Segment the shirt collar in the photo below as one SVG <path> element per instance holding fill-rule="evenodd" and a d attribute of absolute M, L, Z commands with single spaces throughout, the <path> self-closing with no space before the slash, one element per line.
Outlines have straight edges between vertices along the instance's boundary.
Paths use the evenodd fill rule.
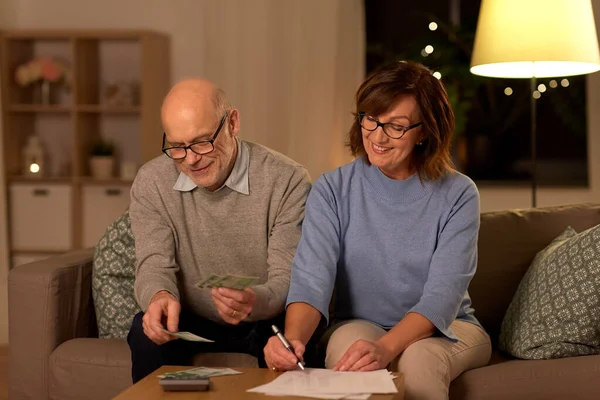
<path fill-rule="evenodd" d="M 238 152 L 234 166 L 229 176 L 223 185 L 215 191 L 221 190 L 225 186 L 226 186 L 233 190 L 242 194 L 249 195 L 249 173 L 248 175 L 250 157 L 249 156 L 249 149 L 245 143 L 236 137 L 236 141 Z M 196 188 L 197 186 L 192 179 L 182 172 L 180 172 L 179 176 L 173 188 L 174 189 L 180 191 L 190 191 Z"/>

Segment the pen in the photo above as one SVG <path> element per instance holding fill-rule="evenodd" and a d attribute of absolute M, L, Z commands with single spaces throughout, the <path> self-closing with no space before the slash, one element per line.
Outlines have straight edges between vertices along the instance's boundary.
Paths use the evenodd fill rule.
<path fill-rule="evenodd" d="M 288 341 L 285 337 L 275 325 L 272 325 L 272 329 L 274 333 L 278 338 L 287 350 L 291 352 L 292 354 L 296 354 L 295 353 L 292 347 Z M 304 366 L 302 364 L 299 359 L 298 359 L 297 363 L 301 370 L 304 370 Z"/>

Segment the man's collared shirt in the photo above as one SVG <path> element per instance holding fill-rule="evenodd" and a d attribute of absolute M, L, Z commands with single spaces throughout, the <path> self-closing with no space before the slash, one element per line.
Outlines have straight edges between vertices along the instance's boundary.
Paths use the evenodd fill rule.
<path fill-rule="evenodd" d="M 250 159 L 249 154 L 249 150 L 246 144 L 236 137 L 238 152 L 234 166 L 229 176 L 222 186 L 214 192 L 221 190 L 225 186 L 226 186 L 233 190 L 242 194 L 249 195 L 249 163 Z M 181 191 L 190 191 L 196 188 L 197 186 L 191 178 L 181 171 L 173 189 Z"/>

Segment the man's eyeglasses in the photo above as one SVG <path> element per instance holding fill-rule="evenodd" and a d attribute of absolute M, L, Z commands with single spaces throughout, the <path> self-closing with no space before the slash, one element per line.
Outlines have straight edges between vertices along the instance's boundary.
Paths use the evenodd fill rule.
<path fill-rule="evenodd" d="M 170 158 L 174 160 L 182 160 L 186 158 L 188 149 L 194 153 L 199 155 L 203 155 L 212 152 L 214 149 L 214 143 L 225 122 L 228 113 L 226 112 L 222 118 L 217 129 L 210 140 L 199 141 L 186 146 L 177 146 L 165 148 L 166 138 L 166 134 L 163 132 L 162 148 L 162 152 L 166 154 Z"/>
<path fill-rule="evenodd" d="M 421 126 L 423 122 L 416 123 L 411 125 L 407 127 L 397 124 L 391 122 L 383 123 L 380 122 L 375 118 L 369 115 L 364 112 L 359 112 L 357 115 L 358 122 L 362 128 L 368 131 L 374 131 L 381 126 L 384 133 L 389 137 L 393 139 L 399 139 L 403 137 L 406 133 L 408 131 L 414 128 Z"/>

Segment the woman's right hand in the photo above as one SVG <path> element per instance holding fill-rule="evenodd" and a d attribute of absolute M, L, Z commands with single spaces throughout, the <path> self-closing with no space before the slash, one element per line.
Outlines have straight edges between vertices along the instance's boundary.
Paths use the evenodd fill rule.
<path fill-rule="evenodd" d="M 294 350 L 295 355 L 285 348 L 277 336 L 272 336 L 268 341 L 264 349 L 265 361 L 267 365 L 271 370 L 278 371 L 286 371 L 298 369 L 299 367 L 297 363 L 298 359 L 303 365 L 303 355 L 305 351 L 305 346 L 300 340 L 289 340 L 290 344 Z"/>

